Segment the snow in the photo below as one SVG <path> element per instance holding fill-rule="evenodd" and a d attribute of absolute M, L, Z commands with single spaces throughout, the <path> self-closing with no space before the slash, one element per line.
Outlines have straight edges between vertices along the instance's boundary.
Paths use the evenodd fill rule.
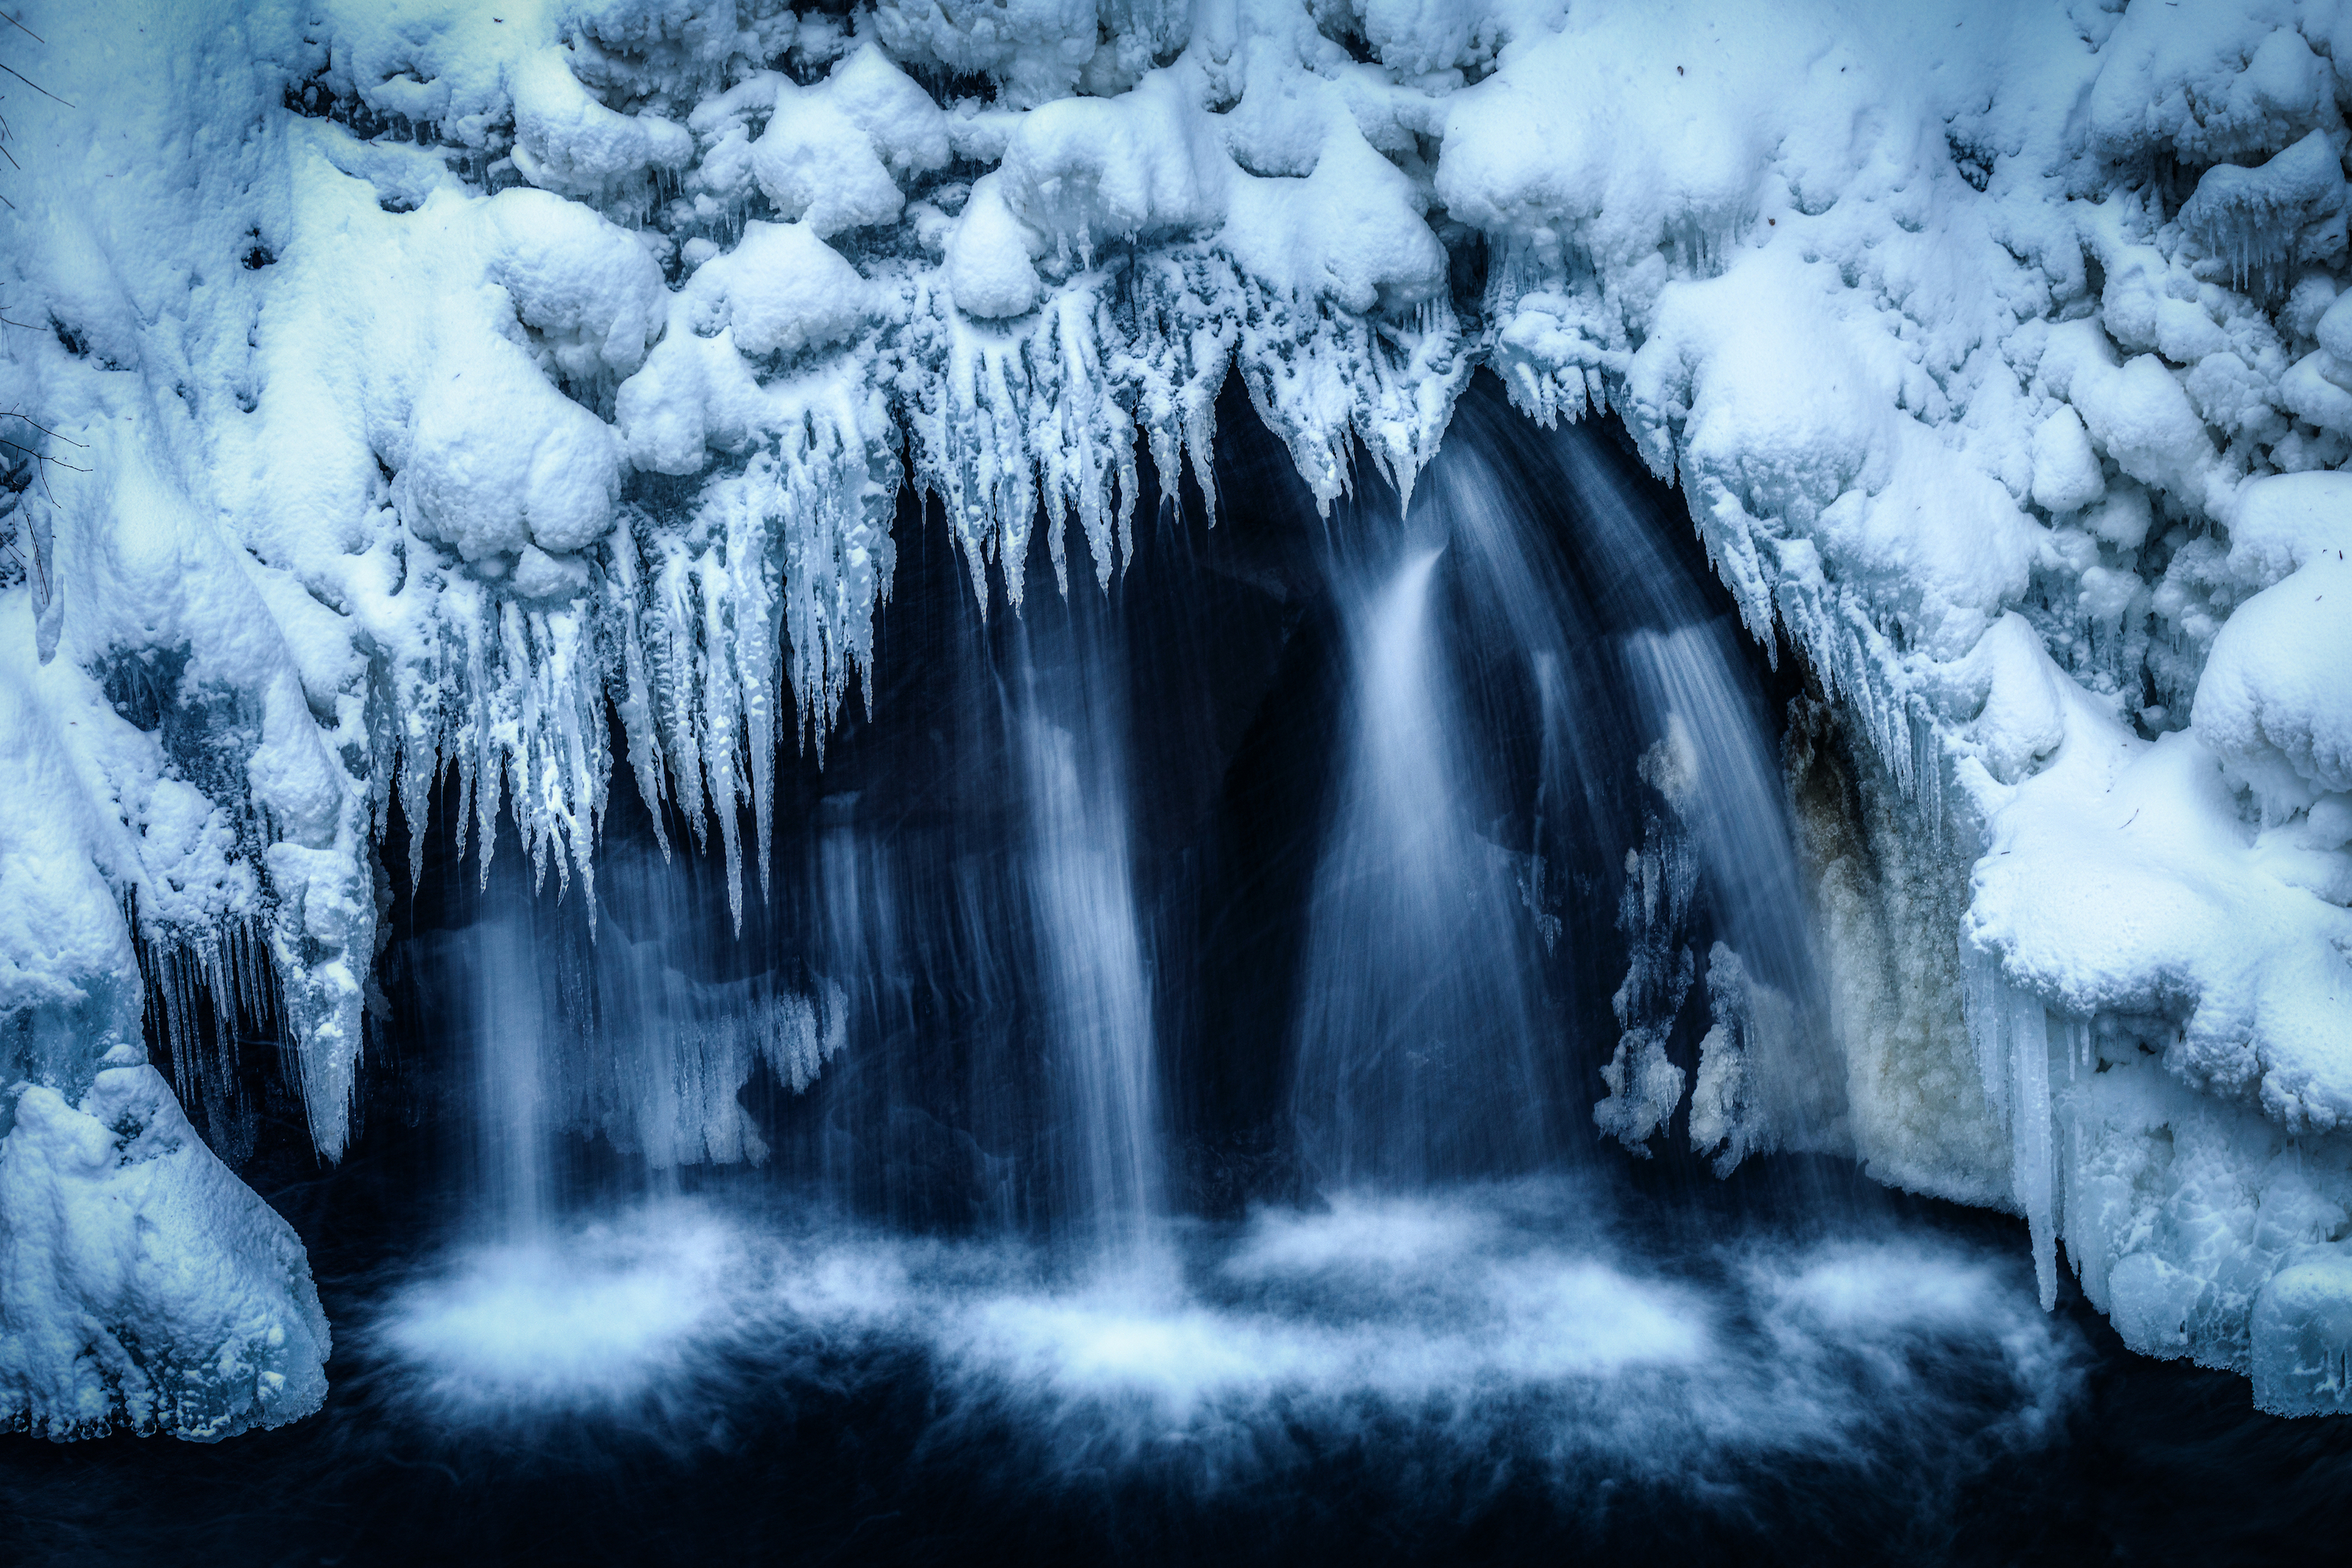
<path fill-rule="evenodd" d="M 2352 563 L 2335 552 L 2312 561 L 2242 605 L 2215 637 L 2199 689 L 2192 724 L 2234 775 L 2248 781 L 2267 818 L 2280 818 L 2313 805 L 2317 795 L 2352 792 L 2352 694 L 2343 677 L 2352 659 Z"/>
<path fill-rule="evenodd" d="M 1034 233 L 1013 215 L 1006 202 L 1003 174 L 993 173 L 975 182 L 963 210 L 946 240 L 944 277 L 950 300 L 968 316 L 990 321 L 1026 314 L 1038 303 L 1045 287 L 1029 253 Z"/>
<path fill-rule="evenodd" d="M 517 169 L 536 186 L 589 194 L 649 167 L 673 170 L 688 162 L 693 145 L 684 128 L 656 117 L 620 114 L 599 100 L 583 87 L 561 54 L 537 50 L 520 60 L 511 80 L 514 130 L 512 155 Z"/>
<path fill-rule="evenodd" d="M 2054 409 L 2033 433 L 2032 500 L 2052 514 L 2076 511 L 2100 500 L 2105 492 L 2105 481 L 2098 455 L 2090 441 L 2080 416 L 2070 405 Z"/>
<path fill-rule="evenodd" d="M 803 223 L 820 237 L 889 222 L 898 216 L 904 204 L 898 179 L 943 167 L 950 153 L 941 112 L 934 101 L 870 44 L 849 57 L 824 82 L 804 89 L 785 77 L 768 74 L 774 100 L 766 129 L 750 149 L 751 170 L 779 215 Z"/>
<path fill-rule="evenodd" d="M 1795 649 L 1825 700 L 1800 790 L 1853 1155 L 1885 1180 L 2027 1213 L 2044 1263 L 2097 1279 L 2130 1343 L 2250 1370 L 2267 1407 L 2326 1406 L 2343 1270 L 2264 1242 L 2253 1217 L 2335 1183 L 2352 1091 L 2343 668 L 2352 368 L 2343 167 L 2352 10 L 2316 0 L 1837 6 L 1404 0 L 1193 7 L 1164 0 L 880 0 L 839 17 L 701 0 L 287 5 L 159 6 L 131 30 L 37 3 L 22 61 L 64 100 L 15 104 L 7 313 L 54 326 L 0 338 L 0 398 L 58 433 L 5 430 L 87 473 L 12 458 L 0 581 L 0 1010 L 11 1079 L 79 1105 L 104 1053 L 139 1033 L 136 942 L 281 1002 L 320 1151 L 344 1145 L 376 922 L 373 832 L 454 763 L 481 844 L 510 802 L 536 868 L 584 884 L 609 785 L 608 693 L 645 790 L 719 832 L 739 910 L 749 858 L 765 884 L 775 744 L 822 741 L 872 646 L 903 461 L 940 500 L 972 573 L 1024 561 L 1036 514 L 1076 521 L 1098 578 L 1125 560 L 1139 437 L 1164 474 L 1205 458 L 1229 365 L 1327 505 L 1366 458 L 1409 491 L 1474 366 L 1489 364 L 1538 424 L 1613 411 L 1683 494 L 1750 632 Z M 1636 1010 L 1602 1121 L 1645 1142 L 1672 1071 Z M 1727 1026 L 1699 1077 L 1718 1142 L 1776 1074 Z M 109 696 L 132 668 L 167 671 L 152 726 Z M 2207 1151 L 2210 1179 L 2150 1153 L 2163 1138 Z M 268 951 L 267 984 L 234 979 L 238 942 Z M 206 1233 L 258 1258 L 257 1230 Z"/>
<path fill-rule="evenodd" d="M 2228 260 L 2234 279 L 2275 278 L 2297 264 L 2324 266 L 2342 261 L 2347 245 L 2344 182 L 2337 149 L 2326 132 L 2315 130 L 2254 169 L 2220 163 L 2205 172 L 2179 216 L 2184 230 L 2210 254 Z"/>
<path fill-rule="evenodd" d="M 691 330 L 703 337 L 729 329 L 735 347 L 746 355 L 792 354 L 846 338 L 863 325 L 868 310 L 870 289 L 856 268 L 803 224 L 771 224 L 749 221 L 736 248 L 700 266 L 680 295 L 691 313 Z"/>
<path fill-rule="evenodd" d="M 0 1211 L 9 1217 L 0 1261 L 0 1423 L 53 1439 L 93 1436 L 117 1426 L 207 1441 L 308 1415 L 324 1398 L 329 1331 L 294 1231 L 225 1167 L 191 1129 L 163 1079 L 128 1046 L 113 1047 L 78 1105 L 38 1083 L 23 1088 L 0 1158 Z"/>
<path fill-rule="evenodd" d="M 2267 589 L 2304 565 L 2331 553 L 2341 559 L 2352 547 L 2352 474 L 2315 472 L 2273 476 L 2252 481 L 2240 492 L 2230 525 L 2229 565 L 2231 572 L 2256 590 Z"/>
<path fill-rule="evenodd" d="M 449 354 L 427 372 L 417 390 L 404 465 L 391 496 L 418 538 L 451 546 L 462 561 L 503 572 L 501 557 L 517 556 L 528 546 L 564 553 L 598 542 L 610 529 L 621 476 L 613 434 L 602 421 L 555 392 L 530 359 L 503 339 L 491 339 L 478 357 Z"/>

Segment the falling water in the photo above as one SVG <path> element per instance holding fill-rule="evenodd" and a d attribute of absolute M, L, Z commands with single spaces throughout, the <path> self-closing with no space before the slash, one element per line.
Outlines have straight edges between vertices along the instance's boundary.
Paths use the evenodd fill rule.
<path fill-rule="evenodd" d="M 1166 1136 L 1160 1103 L 1151 945 L 1137 892 L 1130 783 L 1130 671 L 1112 596 L 1082 574 L 1065 595 L 1035 587 L 1018 608 L 998 598 L 987 615 L 961 591 L 961 570 L 941 585 L 955 595 L 913 628 L 928 659 L 919 685 L 885 699 L 922 716 L 905 737 L 888 731 L 852 732 L 829 763 L 808 861 L 816 969 L 843 989 L 848 1045 L 801 1121 L 807 1155 L 839 1204 L 916 1226 L 1051 1237 L 1071 1271 L 1126 1271 L 1150 1254 L 1167 1206 Z"/>
<path fill-rule="evenodd" d="M 1598 952 L 1552 952 L 1574 920 L 1568 868 L 1625 858 L 1637 887 L 1615 937 L 1632 945 L 1632 967 L 1613 1000 L 1625 1037 L 1603 1125 L 1638 1146 L 1664 1129 L 1693 1079 L 1666 1048 L 1700 976 L 1713 1019 L 1696 1076 L 1706 1103 L 1693 1129 L 1726 1167 L 1761 1147 L 1835 1147 L 1843 1100 L 1825 1043 L 1823 996 L 1770 732 L 1728 621 L 1717 618 L 1664 547 L 1667 527 L 1585 430 L 1562 433 L 1545 464 L 1505 464 L 1475 416 L 1425 479 L 1395 560 L 1370 573 L 1340 552 L 1338 573 L 1350 658 L 1344 759 L 1315 888 L 1299 1005 L 1295 1098 L 1303 1163 L 1324 1183 L 1419 1181 L 1540 1164 L 1573 1148 L 1547 1128 L 1547 1081 L 1569 1053 L 1557 988 Z"/>
<path fill-rule="evenodd" d="M 551 1099 L 536 923 L 527 900 L 508 900 L 506 908 L 478 924 L 471 950 L 471 1035 L 478 1095 L 475 1132 L 478 1173 L 476 1215 L 487 1241 L 516 1245 L 535 1241 L 545 1232 L 553 1195 Z"/>
<path fill-rule="evenodd" d="M 1793 827 L 1766 715 L 1738 653 L 1740 633 L 1730 616 L 1711 614 L 1687 574 L 1675 569 L 1661 547 L 1664 520 L 1587 432 L 1560 443 L 1566 479 L 1595 554 L 1614 566 L 1607 591 L 1622 618 L 1622 675 L 1647 750 L 1643 772 L 1664 812 L 1666 836 L 1689 845 L 1715 938 L 1707 952 L 1707 990 L 1714 1028 L 1704 1047 L 1692 1127 L 1696 1143 L 1727 1142 L 1721 1165 L 1764 1148 L 1837 1148 L 1843 1140 L 1843 1079 L 1827 1033 L 1827 1004 L 1794 845 Z"/>
<path fill-rule="evenodd" d="M 1298 1018 L 1294 1104 L 1303 1164 L 1324 1183 L 1402 1184 L 1533 1168 L 1549 1153 L 1539 1057 L 1545 1047 L 1539 969 L 1508 852 L 1477 833 L 1463 776 L 1468 764 L 1460 707 L 1448 689 L 1436 603 L 1444 542 L 1412 536 L 1395 566 L 1347 605 L 1350 682 L 1345 763 L 1313 893 Z"/>
<path fill-rule="evenodd" d="M 1042 629 L 1024 627 L 1010 695 L 1021 741 L 1022 786 L 1026 797 L 1025 874 L 1033 915 L 1058 1149 L 1059 1210 L 1065 1224 L 1105 1266 L 1130 1265 L 1143 1258 L 1164 1205 L 1164 1156 L 1158 1107 L 1151 987 L 1136 905 L 1126 788 L 1126 714 L 1114 689 L 1120 670 L 1098 626 L 1105 605 L 1071 606 L 1066 620 L 1071 639 L 1051 663 L 1038 658 Z M 1082 580 L 1072 595 L 1091 593 Z"/>
<path fill-rule="evenodd" d="M 681 1167 L 764 1162 L 770 1150 L 740 1096 L 761 1071 L 786 1090 L 803 1090 L 842 1047 L 844 1003 L 838 984 L 751 965 L 687 878 L 646 843 L 616 846 L 599 870 L 600 916 L 592 931 L 583 902 L 536 889 L 520 857 L 493 860 L 471 923 L 442 944 L 428 969 L 438 986 L 463 974 L 454 1025 L 468 1043 L 475 1067 L 476 1205 L 493 1237 L 514 1241 L 545 1234 L 581 1203 L 668 1193 Z M 581 1190 L 559 1177 L 581 1144 L 593 1139 L 605 1153 L 604 1178 Z"/>
<path fill-rule="evenodd" d="M 908 529 L 870 716 L 855 711 L 821 765 L 780 758 L 776 879 L 737 933 L 715 870 L 679 830 L 665 854 L 633 797 L 616 803 L 598 858 L 598 927 L 503 845 L 485 887 L 441 853 L 394 987 L 475 1138 L 462 1242 L 397 1283 L 352 1352 L 394 1370 L 366 1419 L 437 1422 L 456 1435 L 511 1419 L 532 1454 L 574 1421 L 595 1454 L 646 1433 L 710 1493 L 709 1519 L 772 1495 L 780 1455 L 806 1481 L 780 1494 L 822 1544 L 929 1538 L 975 1508 L 1184 1525 L 1206 1493 L 1254 1531 L 1261 1495 L 1417 1531 L 1436 1515 L 1485 1521 L 1496 1475 L 1539 1477 L 1529 1519 L 1569 1517 L 1590 1498 L 1761 1496 L 1789 1464 L 1937 1485 L 2065 1407 L 2072 1352 L 1995 1254 L 1788 1202 L 1790 1162 L 1706 1181 L 1672 1138 L 1637 1178 L 1595 1152 L 1601 1063 L 1638 1026 L 1675 1096 L 1645 1135 L 1686 1130 L 1721 1170 L 1759 1151 L 1833 1145 L 1841 1108 L 1821 1052 L 1822 987 L 1754 650 L 1692 584 L 1690 553 L 1588 430 L 1541 439 L 1469 404 L 1405 518 L 1370 500 L 1318 532 L 1307 506 L 1256 505 L 1235 485 L 1216 532 L 1155 527 L 1132 577 L 976 603 L 961 562 Z M 1625 893 L 1670 870 L 1686 879 L 1654 931 L 1627 926 Z M 1641 944 L 1682 984 L 1627 985 Z M 1331 1455 L 1366 1479 L 1333 1493 Z"/>

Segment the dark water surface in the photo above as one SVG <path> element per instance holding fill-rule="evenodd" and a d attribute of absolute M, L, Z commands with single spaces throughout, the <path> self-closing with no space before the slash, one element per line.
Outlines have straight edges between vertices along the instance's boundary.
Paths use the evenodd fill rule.
<path fill-rule="evenodd" d="M 593 1328 L 606 1376 L 580 1380 L 562 1346 L 482 1352 L 446 1377 L 404 1360 L 400 1328 L 421 1309 L 402 1269 L 337 1273 L 332 1206 L 309 1215 L 338 1344 L 328 1408 L 296 1426 L 203 1447 L 163 1439 L 0 1444 L 0 1506 L 12 1563 L 313 1563 L 435 1562 L 1586 1561 L 1643 1552 L 1761 1562 L 2256 1561 L 2323 1558 L 2352 1505 L 2352 1423 L 2261 1416 L 2240 1378 L 2134 1358 L 2077 1296 L 2041 1314 L 2019 1225 L 1874 1191 L 1824 1163 L 1766 1160 L 1701 1199 L 1681 1184 L 1528 1183 L 1281 1212 L 1181 1235 L 1177 1280 L 1072 1282 L 1014 1249 L 757 1217 L 743 1193 L 707 1192 L 664 1211 L 647 1238 L 585 1249 L 606 1265 L 637 1247 L 642 1296 L 566 1301 L 579 1285 L 517 1284 L 505 1320 Z M 1833 1197 L 1839 1224 L 1776 1224 L 1793 1187 Z"/>

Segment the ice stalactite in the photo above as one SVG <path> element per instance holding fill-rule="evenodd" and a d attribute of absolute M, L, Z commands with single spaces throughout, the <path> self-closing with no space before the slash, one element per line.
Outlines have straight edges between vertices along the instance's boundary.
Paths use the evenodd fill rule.
<path fill-rule="evenodd" d="M 209 943 L 199 939 L 161 948 L 142 942 L 140 949 L 152 1028 L 162 1038 L 180 1099 L 207 1142 L 232 1166 L 240 1163 L 255 1144 L 257 1110 L 241 1079 L 245 1043 L 249 1037 L 268 1037 L 279 1025 L 274 970 L 270 966 L 264 935 L 247 922 L 229 926 Z"/>
<path fill-rule="evenodd" d="M 1963 953 L 1968 1025 L 1989 1104 L 2009 1133 L 2011 1156 L 2011 1182 L 2015 1199 L 2029 1225 L 2038 1287 L 2044 1309 L 2054 1307 L 2056 1291 L 2056 1247 L 2060 1234 L 2062 1193 L 2058 1182 L 2051 1066 L 2053 1034 L 2044 1005 L 2037 994 L 2013 986 L 2001 975 L 1999 958 L 1964 941 Z M 2074 1037 L 2080 1026 L 2069 1024 L 2057 1032 L 2072 1064 L 2080 1058 Z"/>
<path fill-rule="evenodd" d="M 1633 949 L 1626 976 L 1612 1000 L 1622 1034 L 1601 1076 L 1610 1093 L 1592 1108 L 1596 1126 L 1638 1155 L 1649 1157 L 1648 1142 L 1662 1131 L 1680 1104 L 1689 1078 L 1666 1054 L 1665 1044 L 1696 976 L 1695 958 L 1687 943 L 1686 921 L 1698 878 L 1697 860 L 1685 834 L 1653 812 L 1646 816 L 1643 845 L 1627 850 L 1618 923 Z M 1644 759 L 1645 770 L 1654 780 L 1683 765 L 1668 741 L 1659 742 Z"/>

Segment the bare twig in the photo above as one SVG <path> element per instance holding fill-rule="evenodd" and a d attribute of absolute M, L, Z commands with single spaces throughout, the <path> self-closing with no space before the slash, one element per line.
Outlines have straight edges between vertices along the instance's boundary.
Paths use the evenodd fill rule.
<path fill-rule="evenodd" d="M 0 61 L 0 71 L 24 83 L 37 92 L 68 108 L 78 107 L 4 63 Z"/>
<path fill-rule="evenodd" d="M 0 446 L 5 446 L 27 454 L 43 463 L 53 463 L 70 471 L 87 473 L 92 471 L 89 468 L 76 465 L 34 447 L 0 437 Z"/>
<path fill-rule="evenodd" d="M 40 448 L 0 436 L 0 447 L 27 456 L 45 498 L 53 508 L 57 504 L 47 471 L 53 464 L 79 474 L 93 471 L 88 467 L 72 463 Z M 0 410 L 0 419 L 15 418 L 55 442 L 84 449 L 88 444 L 69 438 L 14 409 Z M 40 95 L 72 110 L 76 105 L 1 60 L 0 73 L 23 84 Z M 0 20 L 44 46 L 47 41 L 11 14 L 0 10 Z M 12 170 L 22 173 L 22 165 L 5 145 L 0 145 L 0 158 L 5 158 Z M 25 563 L 29 574 L 46 580 L 47 575 L 37 559 Z M 0 115 L 0 143 L 13 137 L 13 127 Z M 0 324 L 29 330 L 31 325 L 0 316 Z M 9 542 L 10 552 L 24 561 L 23 553 L 13 537 Z M 0 194 L 0 205 L 16 211 L 14 201 Z"/>
<path fill-rule="evenodd" d="M 0 410 L 0 418 L 16 418 L 54 439 L 62 440 L 78 447 L 85 447 L 87 444 L 66 437 L 57 431 L 48 428 L 19 412 L 13 410 Z"/>

